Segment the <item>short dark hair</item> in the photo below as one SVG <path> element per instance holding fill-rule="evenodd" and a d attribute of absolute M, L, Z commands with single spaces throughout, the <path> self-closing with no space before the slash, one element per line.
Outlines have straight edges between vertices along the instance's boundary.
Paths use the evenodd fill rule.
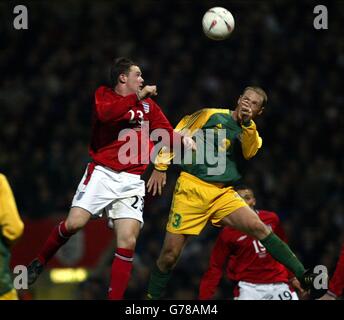
<path fill-rule="evenodd" d="M 263 101 L 261 107 L 261 108 L 265 107 L 268 101 L 268 98 L 266 93 L 261 87 L 255 86 L 248 86 L 244 89 L 243 93 L 244 93 L 248 90 L 251 90 L 255 92 L 260 95 L 263 99 Z"/>
<path fill-rule="evenodd" d="M 241 183 L 234 186 L 234 188 L 235 191 L 241 190 L 245 190 L 247 189 L 252 191 L 253 193 L 253 188 L 243 183 Z"/>
<path fill-rule="evenodd" d="M 110 77 L 111 85 L 114 86 L 117 84 L 120 74 L 124 74 L 128 75 L 130 70 L 131 66 L 137 65 L 135 62 L 127 58 L 124 57 L 114 58 L 110 71 Z"/>

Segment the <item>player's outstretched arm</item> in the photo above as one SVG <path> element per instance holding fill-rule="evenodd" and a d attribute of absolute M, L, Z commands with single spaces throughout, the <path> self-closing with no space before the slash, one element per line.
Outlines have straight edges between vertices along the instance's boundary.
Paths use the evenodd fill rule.
<path fill-rule="evenodd" d="M 147 188 L 148 192 L 152 192 L 153 197 L 154 196 L 158 193 L 160 196 L 162 193 L 163 187 L 165 186 L 167 178 L 166 172 L 159 171 L 155 169 L 154 169 L 149 179 L 147 184 Z"/>
<path fill-rule="evenodd" d="M 130 94 L 126 96 L 119 96 L 114 100 L 112 93 L 109 92 L 107 88 L 101 87 L 96 90 L 95 97 L 95 109 L 98 119 L 102 122 L 110 122 L 115 120 L 122 116 L 132 107 L 139 101 L 149 97 L 157 96 L 157 87 L 154 85 L 147 85 L 135 93 Z"/>

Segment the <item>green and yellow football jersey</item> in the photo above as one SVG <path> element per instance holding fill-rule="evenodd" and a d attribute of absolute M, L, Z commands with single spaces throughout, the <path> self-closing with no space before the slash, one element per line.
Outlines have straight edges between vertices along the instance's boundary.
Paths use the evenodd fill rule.
<path fill-rule="evenodd" d="M 255 155 L 262 144 L 262 140 L 257 132 L 255 123 L 252 121 L 247 125 L 241 125 L 233 119 L 232 112 L 228 109 L 222 109 L 206 108 L 198 111 L 191 115 L 185 116 L 176 126 L 175 131 L 182 133 L 186 133 L 193 136 L 197 143 L 197 150 L 192 152 L 192 156 L 181 159 L 180 163 L 182 170 L 199 178 L 205 181 L 210 182 L 222 183 L 226 185 L 232 185 L 241 179 L 242 175 L 239 168 L 242 162 L 251 158 Z M 162 171 L 166 170 L 175 154 L 166 153 L 163 148 L 155 162 L 155 169 Z"/>

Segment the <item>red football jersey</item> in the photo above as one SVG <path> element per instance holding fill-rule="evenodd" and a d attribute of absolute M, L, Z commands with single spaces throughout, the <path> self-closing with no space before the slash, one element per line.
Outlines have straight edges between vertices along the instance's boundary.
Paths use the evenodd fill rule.
<path fill-rule="evenodd" d="M 92 135 L 89 150 L 90 155 L 95 163 L 108 167 L 116 171 L 124 171 L 135 174 L 142 174 L 149 163 L 149 155 L 154 143 L 149 138 L 151 132 L 155 129 L 166 129 L 170 138 L 170 146 L 173 142 L 173 137 L 180 136 L 174 133 L 173 128 L 159 107 L 153 100 L 149 98 L 139 101 L 135 93 L 124 97 L 118 94 L 110 88 L 102 86 L 95 91 L 95 103 L 92 116 Z M 125 132 L 124 129 L 133 129 Z M 129 140 L 130 144 L 125 145 Z"/>
<path fill-rule="evenodd" d="M 225 227 L 220 233 L 212 251 L 208 270 L 203 276 L 200 286 L 199 299 L 208 299 L 213 296 L 220 280 L 222 276 L 223 270 L 226 264 L 226 272 L 229 279 L 235 281 L 244 281 L 252 283 L 273 283 L 280 282 L 287 283 L 292 274 L 282 265 L 278 262 L 269 254 L 261 243 L 253 238 L 241 232 L 229 227 Z M 283 240 L 285 240 L 285 233 L 281 227 L 278 216 L 273 212 L 262 210 L 256 211 L 262 221 L 267 225 Z"/>
<path fill-rule="evenodd" d="M 343 292 L 344 288 L 344 243 L 341 250 L 341 252 L 336 268 L 334 274 L 329 283 L 329 291 L 333 293 L 337 296 L 341 296 Z"/>

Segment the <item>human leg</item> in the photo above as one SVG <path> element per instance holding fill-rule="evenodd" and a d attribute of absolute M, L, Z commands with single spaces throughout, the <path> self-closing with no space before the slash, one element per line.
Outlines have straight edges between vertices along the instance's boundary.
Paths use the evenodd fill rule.
<path fill-rule="evenodd" d="M 177 181 L 174 193 L 167 225 L 165 238 L 163 246 L 156 264 L 153 268 L 149 282 L 147 298 L 152 299 L 159 299 L 167 285 L 168 281 L 185 245 L 189 235 L 199 235 L 207 223 L 211 215 L 210 208 L 214 200 L 218 198 L 220 193 L 225 191 L 212 184 L 201 180 L 194 176 L 184 172 L 183 171 Z"/>
<path fill-rule="evenodd" d="M 276 260 L 284 265 L 293 272 L 298 279 L 302 280 L 306 269 L 290 249 L 288 245 L 284 242 L 276 235 L 262 222 L 254 211 L 247 206 L 238 209 L 228 215 L 221 220 L 220 223 L 225 226 L 229 226 L 237 229 L 253 237 L 261 242 L 267 250 Z"/>
<path fill-rule="evenodd" d="M 50 235 L 42 248 L 39 252 L 37 256 L 39 261 L 44 265 L 48 262 L 58 249 L 68 241 L 70 237 L 85 226 L 89 220 L 91 216 L 89 212 L 84 209 L 77 207 L 73 207 L 70 211 L 66 220 L 58 224 L 52 231 Z"/>
<path fill-rule="evenodd" d="M 53 257 L 60 247 L 64 245 L 70 238 L 73 235 L 87 224 L 91 216 L 89 212 L 84 209 L 77 207 L 73 207 L 70 211 L 68 216 L 66 220 L 60 223 L 54 227 L 45 243 L 38 253 L 37 258 L 32 261 L 28 266 L 28 284 L 30 285 L 34 283 L 42 272 L 45 266 L 52 257 Z"/>
<path fill-rule="evenodd" d="M 137 239 L 140 231 L 141 222 L 137 220 L 129 218 L 123 218 L 114 220 L 114 226 L 117 248 L 115 252 L 115 256 L 112 263 L 110 283 L 108 297 L 111 300 L 122 300 L 130 278 L 132 267 L 133 257 Z"/>
<path fill-rule="evenodd" d="M 153 268 L 150 278 L 148 286 L 148 292 L 147 297 L 150 299 L 159 299 L 166 287 L 170 277 L 172 271 L 176 265 L 188 238 L 188 235 L 178 234 L 174 234 L 167 231 L 165 237 L 164 241 L 163 246 L 156 264 Z"/>

